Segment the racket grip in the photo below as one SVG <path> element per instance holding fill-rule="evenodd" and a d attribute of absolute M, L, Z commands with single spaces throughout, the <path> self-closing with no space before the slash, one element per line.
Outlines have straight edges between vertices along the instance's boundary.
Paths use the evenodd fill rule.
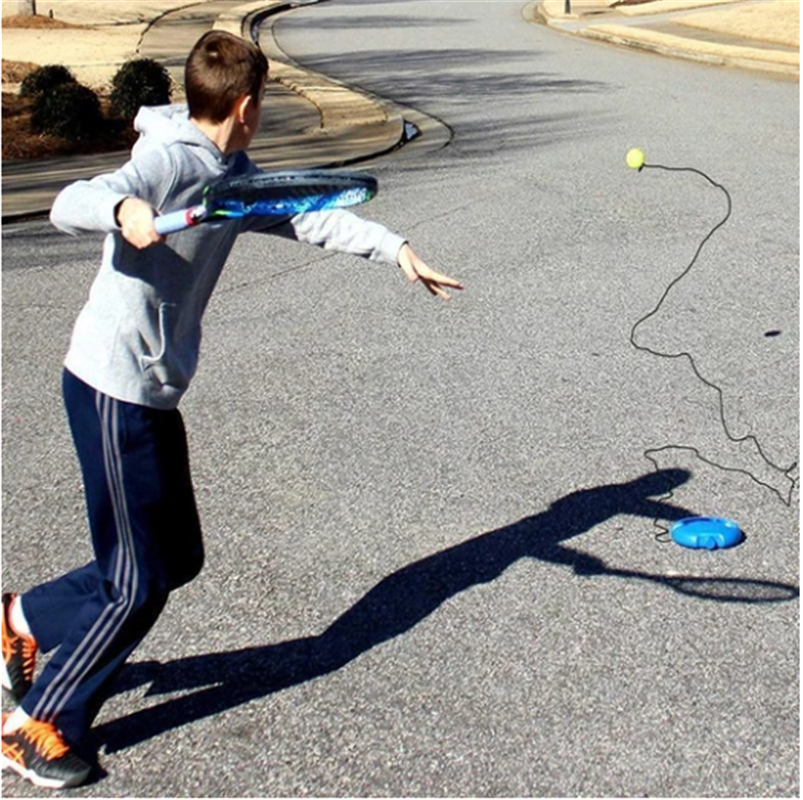
<path fill-rule="evenodd" d="M 154 221 L 154 227 L 158 234 L 165 235 L 184 230 L 195 225 L 198 221 L 195 208 L 189 208 L 176 211 L 156 217 Z"/>

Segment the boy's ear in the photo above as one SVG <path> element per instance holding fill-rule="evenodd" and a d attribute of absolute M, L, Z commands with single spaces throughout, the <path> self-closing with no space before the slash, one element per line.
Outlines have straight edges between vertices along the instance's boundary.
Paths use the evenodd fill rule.
<path fill-rule="evenodd" d="M 235 104 L 235 109 L 238 121 L 242 124 L 245 122 L 246 115 L 254 101 L 250 95 L 251 94 L 245 94 L 238 99 Z"/>

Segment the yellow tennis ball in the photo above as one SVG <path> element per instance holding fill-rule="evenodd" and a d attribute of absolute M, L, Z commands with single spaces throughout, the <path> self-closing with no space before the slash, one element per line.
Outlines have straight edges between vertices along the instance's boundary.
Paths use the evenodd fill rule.
<path fill-rule="evenodd" d="M 645 156 L 643 151 L 638 148 L 633 148 L 628 151 L 626 158 L 627 165 L 634 170 L 639 170 L 645 165 Z"/>

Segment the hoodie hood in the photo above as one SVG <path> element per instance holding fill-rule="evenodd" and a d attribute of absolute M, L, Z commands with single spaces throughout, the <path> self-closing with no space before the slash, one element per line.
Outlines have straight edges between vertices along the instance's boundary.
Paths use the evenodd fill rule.
<path fill-rule="evenodd" d="M 165 106 L 141 107 L 134 121 L 134 129 L 141 135 L 135 146 L 166 146 L 179 145 L 197 148 L 205 153 L 220 165 L 226 165 L 232 156 L 225 156 L 220 150 L 190 118 L 187 104 Z"/>

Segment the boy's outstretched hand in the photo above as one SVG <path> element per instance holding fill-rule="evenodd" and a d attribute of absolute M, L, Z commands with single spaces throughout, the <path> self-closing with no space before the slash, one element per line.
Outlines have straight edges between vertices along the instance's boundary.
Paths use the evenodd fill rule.
<path fill-rule="evenodd" d="M 421 260 L 406 242 L 399 251 L 398 258 L 399 265 L 410 282 L 420 281 L 431 294 L 438 296 L 445 300 L 451 299 L 451 295 L 443 287 L 449 287 L 461 291 L 463 287 L 460 282 L 443 274 L 438 273 L 429 268 L 426 263 Z"/>

